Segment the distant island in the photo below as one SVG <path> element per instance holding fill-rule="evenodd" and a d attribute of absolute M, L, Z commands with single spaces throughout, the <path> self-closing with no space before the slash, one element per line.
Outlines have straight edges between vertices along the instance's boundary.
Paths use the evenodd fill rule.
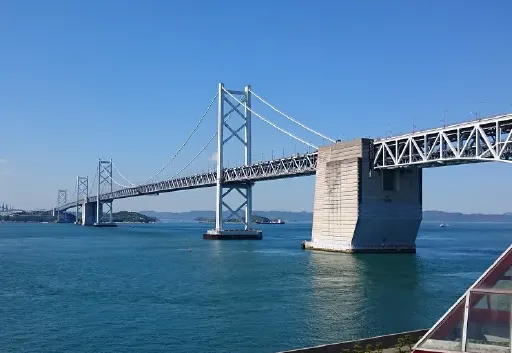
<path fill-rule="evenodd" d="M 16 211 L 8 214 L 0 215 L 0 221 L 3 222 L 36 223 L 48 222 L 55 222 L 56 218 L 53 216 L 52 211 L 33 211 L 35 212 L 27 211 Z M 71 215 L 74 223 L 75 216 Z M 67 220 L 69 216 L 67 214 L 65 219 Z"/>
<path fill-rule="evenodd" d="M 57 217 L 52 215 L 52 211 L 41 211 L 35 212 L 21 211 L 17 211 L 6 215 L 0 216 L 0 221 L 3 222 L 28 223 L 47 223 L 56 222 Z M 160 221 L 157 218 L 149 216 L 137 212 L 121 211 L 113 214 L 113 221 L 117 223 L 152 223 Z M 74 212 L 65 212 L 64 215 L 66 222 L 73 223 L 76 221 L 76 216 Z"/>
<path fill-rule="evenodd" d="M 478 213 L 472 214 L 467 214 L 456 212 L 430 211 L 423 211 L 423 221 L 442 222 L 493 222 L 512 223 L 512 213 L 509 212 L 501 214 L 482 214 Z"/>
<path fill-rule="evenodd" d="M 123 223 L 149 223 L 172 220 L 195 221 L 210 223 L 215 222 L 215 211 L 209 211 L 165 212 L 147 211 L 134 212 L 126 211 L 121 211 L 113 214 L 113 218 L 114 222 Z M 467 214 L 455 212 L 433 211 L 423 211 L 423 221 L 428 222 L 438 222 L 442 223 L 459 222 L 493 222 L 512 223 L 512 212 L 500 214 Z M 312 222 L 313 218 L 312 212 L 274 211 L 256 211 L 252 218 L 254 222 L 268 223 L 280 219 L 286 222 Z M 51 211 L 16 211 L 6 215 L 0 215 L 0 222 L 15 222 L 20 223 L 24 222 L 37 223 L 55 222 L 56 218 Z M 66 222 L 72 223 L 76 221 L 74 212 L 65 212 Z M 239 219 L 231 219 L 226 222 L 233 223 L 239 223 Z"/>
<path fill-rule="evenodd" d="M 153 223 L 158 222 L 158 218 L 148 216 L 141 213 L 135 212 L 124 211 L 120 211 L 113 214 L 113 221 L 117 223 Z"/>
<path fill-rule="evenodd" d="M 215 218 L 215 211 L 200 211 L 192 210 L 194 211 L 178 212 L 168 212 L 146 211 L 140 211 L 142 214 L 160 219 L 162 221 L 169 220 L 198 221 L 207 222 L 208 220 L 213 221 Z M 274 220 L 281 219 L 290 222 L 312 222 L 312 213 L 304 211 L 300 212 L 288 211 L 270 211 L 254 211 L 253 216 L 254 221 L 259 220 Z"/>
<path fill-rule="evenodd" d="M 273 220 L 269 218 L 253 214 L 252 218 L 254 223 L 268 223 L 277 222 L 277 220 Z M 198 217 L 193 220 L 200 222 L 201 223 L 216 223 L 215 218 Z M 240 223 L 240 220 L 236 218 L 232 218 L 225 221 L 227 223 Z"/>
<path fill-rule="evenodd" d="M 442 222 L 503 222 L 512 223 L 512 212 L 500 214 L 467 214 L 454 212 L 434 211 L 423 211 L 423 221 Z M 142 214 L 162 220 L 175 220 L 211 222 L 215 219 L 215 211 L 197 211 L 173 212 L 141 211 Z M 288 222 L 312 222 L 313 218 L 312 212 L 274 211 L 255 211 L 255 216 L 270 220 L 277 219 L 282 219 Z M 239 220 L 229 220 L 235 222 Z"/>

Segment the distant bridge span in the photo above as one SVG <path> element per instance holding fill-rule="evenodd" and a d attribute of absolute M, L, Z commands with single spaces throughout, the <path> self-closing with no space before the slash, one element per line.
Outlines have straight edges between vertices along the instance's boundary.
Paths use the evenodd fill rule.
<path fill-rule="evenodd" d="M 234 187 L 238 184 L 280 179 L 311 175 L 315 174 L 316 168 L 317 152 L 306 154 L 257 163 L 250 165 L 224 169 L 223 176 L 223 184 Z M 171 192 L 182 190 L 211 187 L 216 185 L 217 179 L 217 172 L 208 172 L 184 177 L 176 178 L 154 183 L 151 183 L 101 194 L 100 201 L 107 200 L 113 200 L 133 197 Z M 86 201 L 82 198 L 78 202 L 74 201 L 61 206 L 57 208 L 60 212 L 77 206 L 77 203 L 81 204 Z M 93 196 L 87 198 L 87 202 L 97 202 L 97 196 Z"/>

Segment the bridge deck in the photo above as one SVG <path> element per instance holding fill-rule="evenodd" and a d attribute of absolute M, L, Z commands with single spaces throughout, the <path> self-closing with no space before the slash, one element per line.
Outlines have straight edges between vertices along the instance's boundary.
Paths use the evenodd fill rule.
<path fill-rule="evenodd" d="M 512 140 L 511 136 L 512 126 L 512 114 L 506 114 L 490 118 L 477 120 L 434 129 L 426 130 L 404 135 L 391 137 L 374 141 L 374 167 L 377 169 L 415 166 L 420 167 L 434 167 L 446 165 L 492 161 L 512 162 Z"/>
<path fill-rule="evenodd" d="M 224 169 L 223 178 L 223 183 L 228 186 L 234 184 L 288 178 L 315 174 L 316 170 L 317 152 L 258 163 L 247 166 L 242 166 Z M 111 193 L 105 193 L 100 195 L 100 200 L 112 200 L 147 195 L 151 195 L 190 189 L 210 187 L 216 185 L 217 175 L 216 171 L 194 175 L 141 185 L 135 187 L 118 190 Z M 62 211 L 77 206 L 77 201 L 74 201 L 57 208 Z M 88 202 L 97 202 L 97 196 L 88 197 Z M 78 201 L 78 204 L 82 204 L 84 199 Z"/>
<path fill-rule="evenodd" d="M 401 167 L 421 167 L 421 168 L 470 163 L 497 161 L 512 163 L 512 114 L 506 114 L 486 119 L 482 119 L 383 139 L 374 140 L 371 156 L 374 169 L 391 169 Z M 223 169 L 223 184 L 234 184 L 288 178 L 316 174 L 317 152 L 300 155 L 258 163 L 252 165 Z M 189 189 L 210 187 L 216 184 L 217 177 L 216 172 L 209 172 L 121 189 L 110 193 L 100 194 L 100 200 L 111 200 L 170 192 Z M 65 204 L 57 209 L 65 210 L 82 203 L 84 199 Z M 91 202 L 96 202 L 97 196 L 87 198 Z"/>

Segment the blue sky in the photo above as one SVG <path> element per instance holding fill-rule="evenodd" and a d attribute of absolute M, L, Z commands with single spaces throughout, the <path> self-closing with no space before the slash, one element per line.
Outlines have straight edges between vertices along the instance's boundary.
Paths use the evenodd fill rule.
<path fill-rule="evenodd" d="M 443 110 L 448 109 L 447 123 L 472 119 L 471 111 L 480 111 L 482 116 L 512 111 L 512 88 L 509 83 L 511 50 L 509 21 L 512 5 L 509 1 L 297 1 L 228 2 L 224 1 L 50 1 L 6 1 L 0 7 L 0 200 L 28 208 L 54 206 L 59 188 L 67 188 L 71 195 L 77 175 L 93 177 L 98 157 L 112 159 L 126 177 L 137 182 L 155 173 L 181 145 L 216 92 L 218 81 L 235 90 L 251 83 L 254 91 L 297 119 L 334 138 L 379 137 L 388 131 L 401 132 L 441 125 Z M 512 174 L 511 165 L 487 164 L 426 170 L 424 181 L 424 208 L 468 212 L 512 212 L 509 203 L 512 191 L 506 187 Z M 254 209 L 312 210 L 315 177 L 257 184 L 254 193 Z M 214 189 L 181 192 L 116 202 L 115 209 L 149 209 L 175 211 L 214 208 Z M 254 160 L 306 149 L 257 120 L 253 121 Z M 210 113 L 188 146 L 161 176 L 169 176 L 182 168 L 203 146 L 215 130 L 215 112 Z M 283 118 L 258 106 L 265 116 L 315 144 L 322 144 L 314 135 L 288 124 Z M 213 168 L 214 144 L 186 172 Z M 241 160 L 241 147 L 231 143 L 226 161 L 233 164 Z"/>

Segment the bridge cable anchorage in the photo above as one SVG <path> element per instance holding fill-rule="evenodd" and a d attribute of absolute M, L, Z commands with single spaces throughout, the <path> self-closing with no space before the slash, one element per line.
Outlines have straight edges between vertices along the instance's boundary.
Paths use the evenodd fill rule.
<path fill-rule="evenodd" d="M 249 111 L 256 116 L 262 120 L 276 129 L 282 132 L 296 140 L 315 149 L 318 149 L 318 146 L 316 146 L 296 136 L 280 127 L 279 126 L 260 115 L 243 103 L 229 92 L 229 91 L 223 88 L 224 92 L 228 94 L 232 99 L 241 104 Z"/>
<path fill-rule="evenodd" d="M 251 91 L 251 95 L 252 95 L 259 99 L 260 101 L 268 106 L 275 111 L 294 123 L 315 134 L 321 137 L 334 143 L 336 142 L 335 140 L 324 135 L 312 129 L 298 121 L 281 111 L 261 97 L 253 91 Z"/>

